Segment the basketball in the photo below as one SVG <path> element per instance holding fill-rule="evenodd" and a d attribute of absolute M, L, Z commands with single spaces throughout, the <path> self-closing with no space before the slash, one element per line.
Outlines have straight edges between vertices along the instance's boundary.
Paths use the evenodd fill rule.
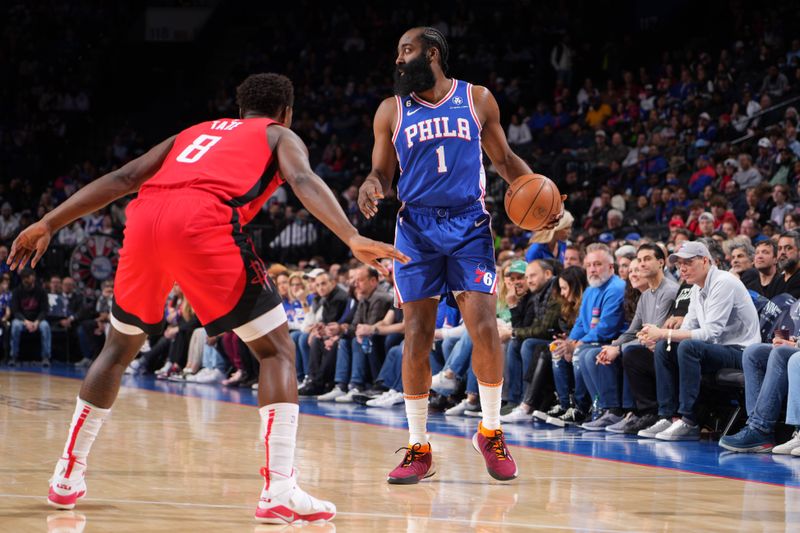
<path fill-rule="evenodd" d="M 539 174 L 531 174 L 518 177 L 507 190 L 504 202 L 506 212 L 511 220 L 517 225 L 528 230 L 539 230 L 546 226 L 551 217 L 561 211 L 562 207 L 561 195 L 555 184 L 548 178 Z"/>

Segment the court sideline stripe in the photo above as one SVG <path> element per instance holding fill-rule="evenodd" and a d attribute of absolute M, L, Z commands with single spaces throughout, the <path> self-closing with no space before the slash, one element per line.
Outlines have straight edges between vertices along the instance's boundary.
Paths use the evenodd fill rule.
<path fill-rule="evenodd" d="M 598 460 L 620 464 L 638 466 L 660 470 L 675 471 L 701 476 L 765 485 L 773 487 L 786 488 L 800 490 L 800 486 L 789 485 L 767 481 L 747 479 L 721 474 L 717 474 L 688 470 L 676 467 L 649 464 L 625 460 L 591 456 L 578 453 L 559 450 L 551 450 L 514 442 L 515 446 L 536 451 L 594 460 Z M 123 387 L 158 394 L 164 394 L 184 398 L 191 398 L 224 403 L 238 406 L 258 409 L 257 405 L 246 404 L 230 400 L 206 398 L 199 395 L 153 390 L 134 385 L 120 385 Z M 407 432 L 407 428 L 400 428 L 388 425 L 372 422 L 353 420 L 320 414 L 312 413 L 304 413 L 300 410 L 301 415 L 365 425 Z M 62 379 L 78 380 L 82 381 L 85 377 L 75 377 L 46 374 L 36 369 L 19 369 L 12 373 L 25 373 Z M 435 431 L 428 431 L 428 433 L 440 436 L 465 440 L 472 440 L 470 435 L 456 435 Z"/>

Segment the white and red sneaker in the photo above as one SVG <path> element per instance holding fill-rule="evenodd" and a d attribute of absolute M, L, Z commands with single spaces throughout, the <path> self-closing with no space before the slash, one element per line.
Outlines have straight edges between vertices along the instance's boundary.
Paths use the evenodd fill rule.
<path fill-rule="evenodd" d="M 274 524 L 287 524 L 297 522 L 323 522 L 332 520 L 336 514 L 336 508 L 333 503 L 315 498 L 297 486 L 297 473 L 295 469 L 290 477 L 286 478 L 274 473 L 270 479 L 266 468 L 262 468 L 261 473 L 267 480 L 255 513 L 255 519 L 261 523 Z"/>
<path fill-rule="evenodd" d="M 75 459 L 65 458 L 62 457 L 57 464 L 53 476 L 51 477 L 47 502 L 50 505 L 58 509 L 70 510 L 74 508 L 78 499 L 83 498 L 86 494 L 85 474 L 86 466 Z"/>

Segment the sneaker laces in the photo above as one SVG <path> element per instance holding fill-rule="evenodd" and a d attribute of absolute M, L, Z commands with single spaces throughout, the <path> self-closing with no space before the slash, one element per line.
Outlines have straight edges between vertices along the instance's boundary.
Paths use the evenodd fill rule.
<path fill-rule="evenodd" d="M 403 460 L 402 467 L 408 467 L 415 461 L 422 456 L 430 451 L 420 451 L 422 447 L 422 443 L 416 443 L 413 445 L 407 446 L 397 449 L 395 453 L 405 450 L 405 456 Z"/>
<path fill-rule="evenodd" d="M 496 429 L 493 437 L 487 437 L 487 442 L 486 449 L 493 452 L 498 460 L 508 460 L 508 452 L 504 440 L 502 430 Z"/>

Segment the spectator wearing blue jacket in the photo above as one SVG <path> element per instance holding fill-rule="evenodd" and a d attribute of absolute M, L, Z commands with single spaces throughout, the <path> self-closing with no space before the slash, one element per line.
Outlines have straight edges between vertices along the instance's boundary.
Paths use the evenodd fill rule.
<path fill-rule="evenodd" d="M 555 342 L 554 358 L 562 357 L 567 361 L 572 362 L 575 376 L 575 406 L 571 408 L 559 419 L 563 423 L 555 425 L 581 424 L 588 416 L 591 406 L 593 392 L 589 391 L 581 367 L 583 363 L 594 362 L 603 345 L 617 338 L 626 329 L 623 307 L 625 282 L 614 273 L 614 261 L 613 254 L 607 246 L 601 243 L 595 243 L 588 246 L 585 262 L 589 286 L 584 293 L 577 320 L 567 339 Z"/>

